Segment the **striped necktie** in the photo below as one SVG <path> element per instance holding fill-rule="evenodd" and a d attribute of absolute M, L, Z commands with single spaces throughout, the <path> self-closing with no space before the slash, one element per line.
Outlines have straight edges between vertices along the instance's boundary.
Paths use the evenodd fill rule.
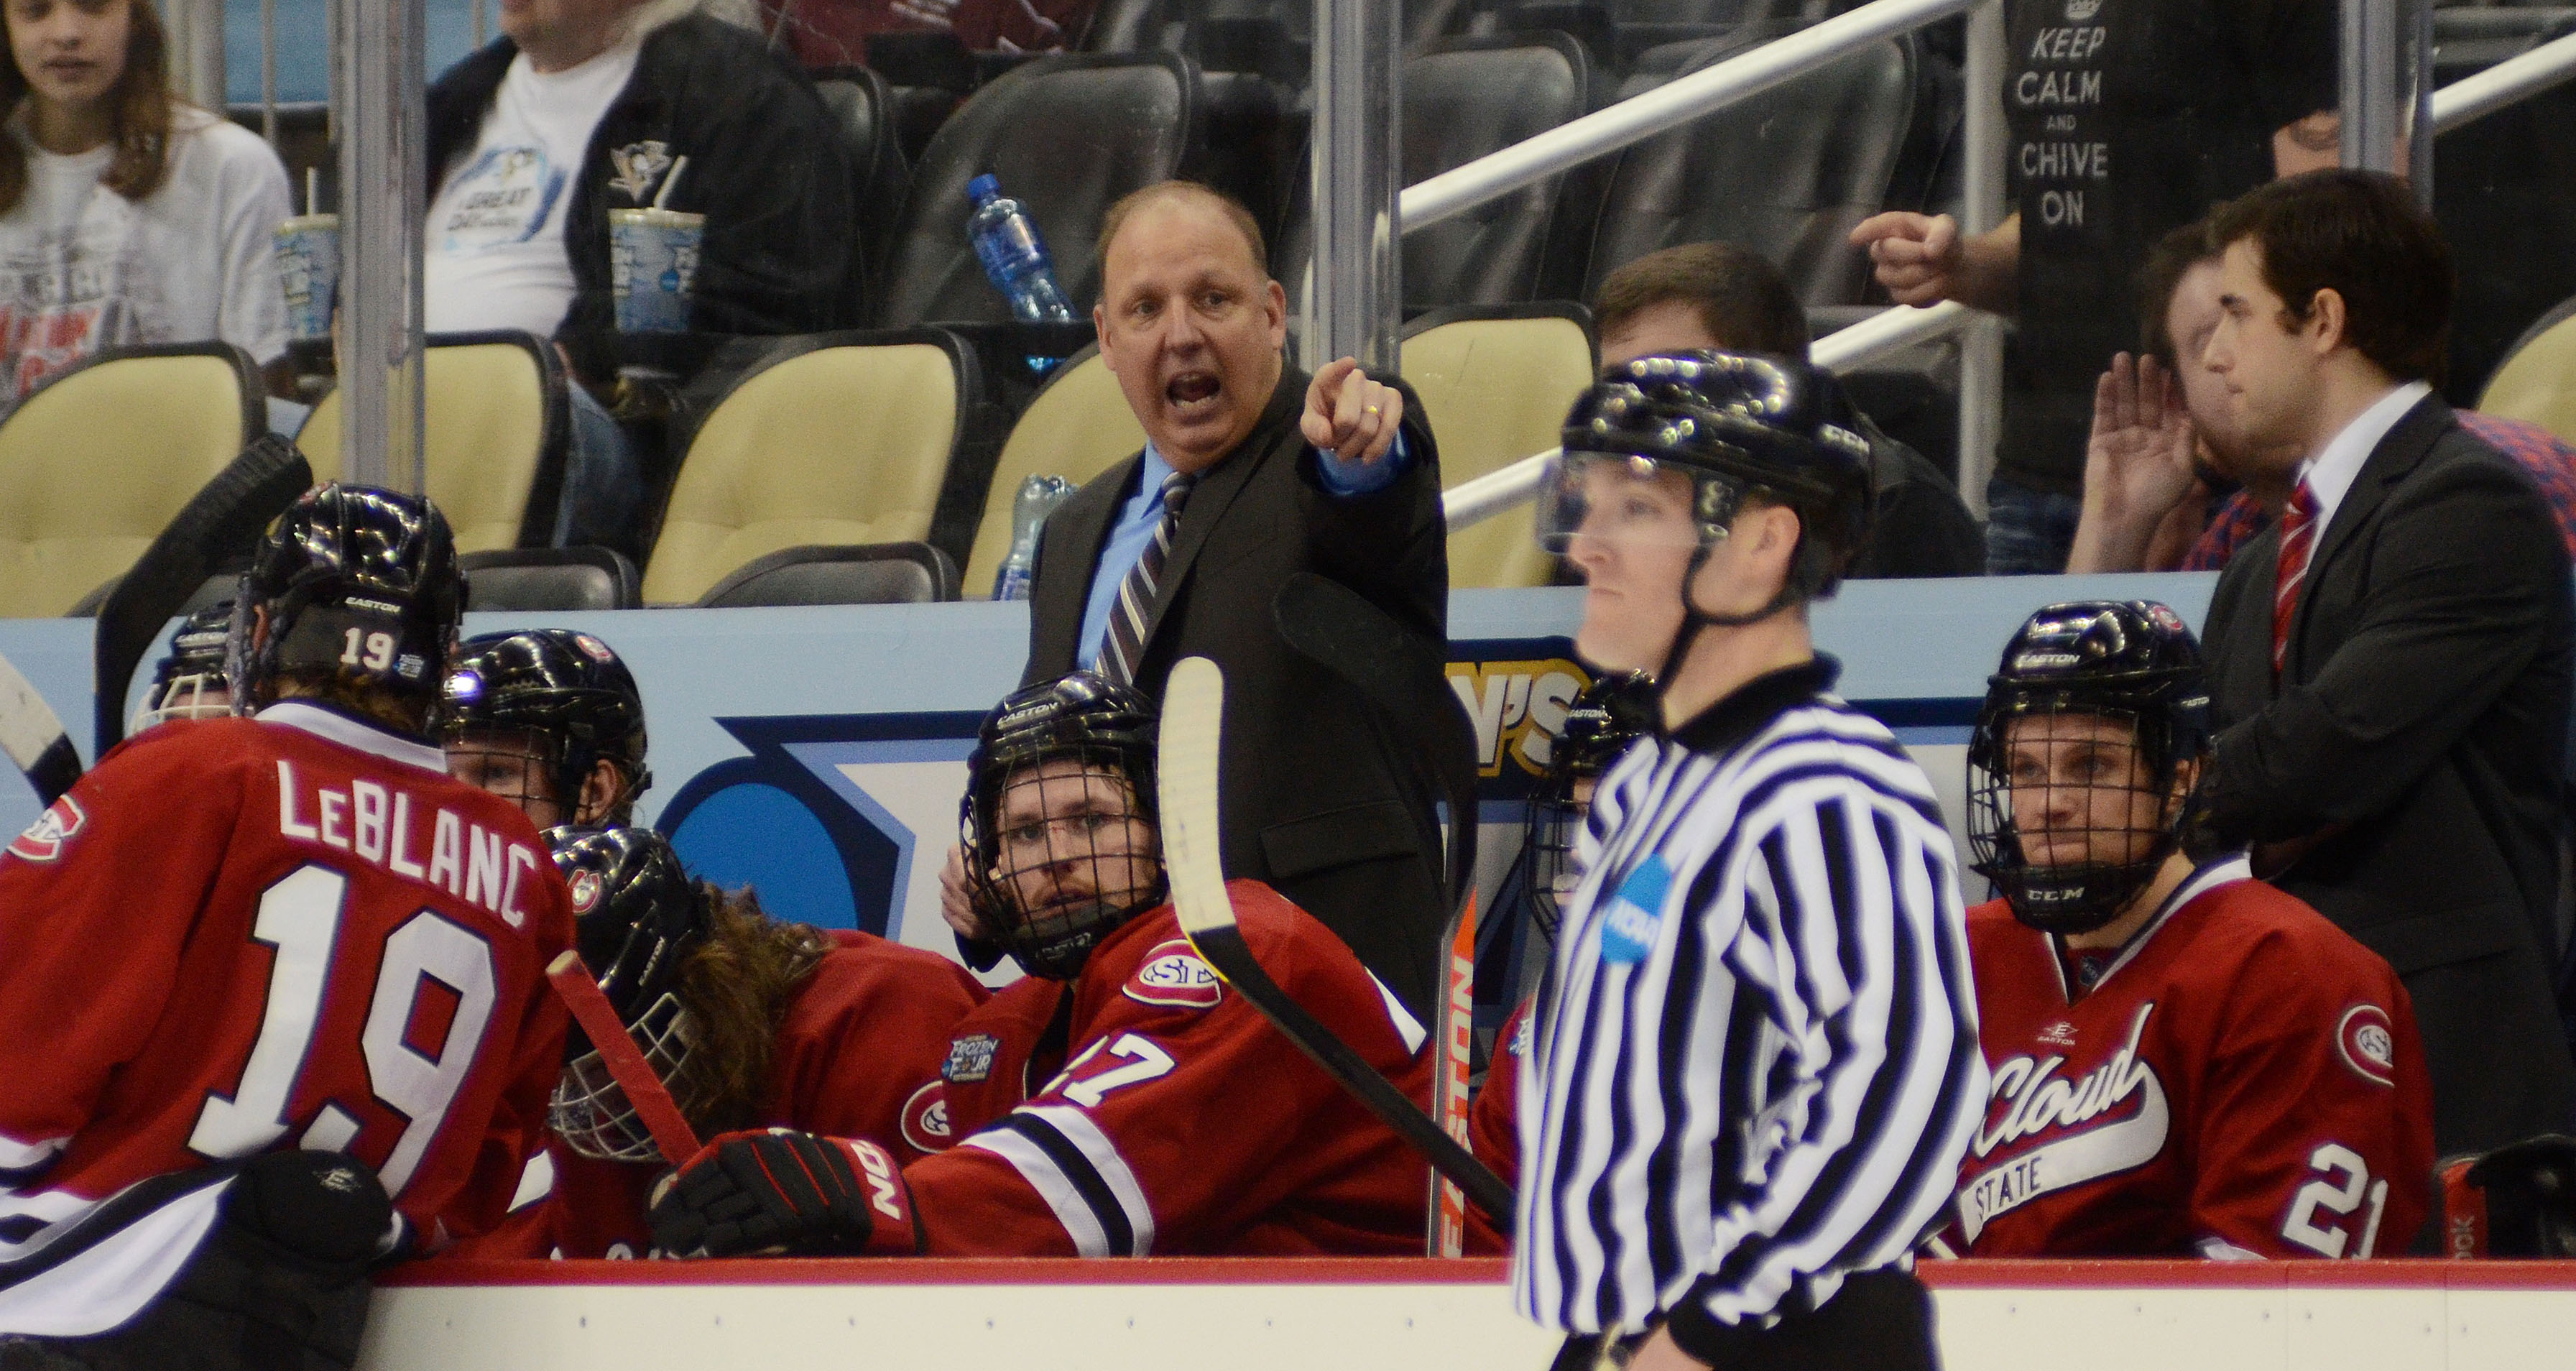
<path fill-rule="evenodd" d="M 1175 472 L 1164 480 L 1160 493 L 1162 512 L 1151 543 L 1144 549 L 1124 579 L 1109 618 L 1108 629 L 1097 664 L 1099 670 L 1117 683 L 1132 685 L 1150 626 L 1148 620 L 1162 570 L 1194 478 L 1190 473 Z"/>
<path fill-rule="evenodd" d="M 2272 628 L 2272 663 L 2276 676 L 2283 668 L 2289 631 L 2300 588 L 2309 568 L 2315 537 L 2316 500 L 2304 477 L 2296 485 L 2282 519 L 2277 565 Z"/>

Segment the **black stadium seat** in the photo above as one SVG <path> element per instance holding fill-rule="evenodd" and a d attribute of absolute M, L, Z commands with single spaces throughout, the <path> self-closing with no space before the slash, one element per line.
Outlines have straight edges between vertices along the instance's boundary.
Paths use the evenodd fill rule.
<path fill-rule="evenodd" d="M 1409 186 L 1582 116 L 1589 106 L 1589 63 L 1583 47 L 1562 33 L 1531 33 L 1489 38 L 1445 40 L 1408 59 L 1403 72 L 1403 177 Z M 1563 178 L 1550 179 L 1404 236 L 1403 291 L 1408 308 L 1512 304 L 1535 299 Z M 1312 254 L 1310 182 L 1300 180 L 1277 257 L 1279 278 L 1294 290 Z"/>
<path fill-rule="evenodd" d="M 1093 243 L 1107 208 L 1126 193 L 1175 175 L 1199 154 L 1202 103 L 1196 65 L 1176 53 L 1060 54 L 1032 61 L 983 86 L 940 127 L 915 171 L 877 295 L 882 327 L 907 327 L 927 321 L 1007 322 L 1008 304 L 983 276 L 965 232 L 971 206 L 965 186 L 976 174 L 995 174 L 1004 193 L 1028 205 L 1050 250 L 1060 283 L 1078 312 L 1089 310 L 1100 285 Z"/>
<path fill-rule="evenodd" d="M 838 121 L 849 160 L 858 209 L 857 236 L 860 251 L 853 256 L 849 319 L 868 317 L 866 284 L 881 269 L 909 180 L 909 169 L 897 140 L 892 90 L 880 74 L 863 66 L 822 69 L 812 73 L 815 85 Z"/>
<path fill-rule="evenodd" d="M 1923 59 L 1911 35 L 1889 40 L 1675 130 L 1626 149 L 1611 175 L 1584 273 L 1583 298 L 1590 299 L 1609 272 L 1640 256 L 1675 244 L 1722 239 L 1749 246 L 1782 267 L 1808 304 L 1858 303 L 1867 284 L 1866 256 L 1845 242 L 1851 227 L 1886 206 L 1916 135 L 1917 110 L 1926 104 Z M 1645 53 L 1622 95 L 1630 95 L 1733 55 L 1749 44 L 1732 35 Z"/>

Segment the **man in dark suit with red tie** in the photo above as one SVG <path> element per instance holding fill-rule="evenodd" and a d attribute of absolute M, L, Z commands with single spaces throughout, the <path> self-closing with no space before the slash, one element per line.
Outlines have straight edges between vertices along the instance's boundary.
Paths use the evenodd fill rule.
<path fill-rule="evenodd" d="M 1370 377 L 1345 357 L 1308 376 L 1285 364 L 1285 291 L 1269 277 L 1259 228 L 1241 205 L 1202 185 L 1168 181 L 1120 200 L 1103 220 L 1103 296 L 1093 312 L 1102 354 L 1149 438 L 1146 449 L 1084 486 L 1047 520 L 1031 593 L 1030 683 L 1089 667 L 1158 697 L 1175 661 L 1207 655 L 1227 672 L 1228 706 L 1220 780 L 1225 874 L 1264 881 L 1329 927 L 1418 1015 L 1430 1007 L 1442 917 L 1440 834 L 1418 750 L 1432 732 L 1423 721 L 1392 718 L 1332 671 L 1290 648 L 1275 625 L 1273 601 L 1292 575 L 1314 572 L 1356 591 L 1420 641 L 1422 663 L 1446 660 L 1446 555 L 1436 452 L 1417 405 L 1398 382 Z M 1445 699 L 1445 685 L 1426 671 L 1418 692 Z"/>
<path fill-rule="evenodd" d="M 2431 387 L 2443 358 L 2453 284 L 2448 248 L 2400 181 L 2341 169 L 2274 182 L 2215 212 L 2210 233 L 2222 255 L 2222 321 L 2197 362 L 2222 376 L 2252 452 L 2297 454 L 2292 498 L 2279 527 L 2246 544 L 2227 565 L 2206 626 L 2215 720 L 2222 728 L 2195 810 L 2199 840 L 2253 846 L 2256 867 L 2392 963 L 2414 1002 L 2434 1086 L 2436 1148 L 2450 1155 L 2570 1127 L 2576 1077 L 2551 1004 L 2562 783 L 2576 645 L 2569 557 L 2544 499 L 2520 467 L 2463 431 Z"/>

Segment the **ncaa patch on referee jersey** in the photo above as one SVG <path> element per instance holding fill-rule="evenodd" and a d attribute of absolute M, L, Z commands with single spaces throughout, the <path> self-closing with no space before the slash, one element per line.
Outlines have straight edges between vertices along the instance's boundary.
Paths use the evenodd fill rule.
<path fill-rule="evenodd" d="M 1654 945 L 1660 921 L 1660 914 L 1671 880 L 1670 869 L 1660 854 L 1651 854 L 1623 880 L 1599 932 L 1601 960 L 1614 964 L 1628 965 L 1643 961 Z"/>

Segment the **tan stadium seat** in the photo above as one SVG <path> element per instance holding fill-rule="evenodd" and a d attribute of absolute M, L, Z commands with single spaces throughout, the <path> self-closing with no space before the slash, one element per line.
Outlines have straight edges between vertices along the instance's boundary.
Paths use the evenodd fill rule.
<path fill-rule="evenodd" d="M 695 434 L 679 467 L 644 573 L 643 596 L 648 604 L 692 604 L 729 574 L 761 557 L 790 548 L 920 541 L 928 535 L 944 481 L 980 395 L 973 355 L 956 335 L 932 328 L 880 332 L 823 334 L 785 340 L 733 382 Z"/>
<path fill-rule="evenodd" d="M 124 573 L 190 499 L 267 426 L 257 368 L 243 352 L 221 342 L 118 350 L 101 354 L 45 384 L 0 423 L 0 617 L 61 616 L 104 583 Z"/>
<path fill-rule="evenodd" d="M 551 345 L 521 331 L 429 335 L 424 355 L 427 495 L 449 519 L 460 551 L 484 551 L 543 545 L 552 538 L 569 442 L 569 405 L 562 363 Z M 335 389 L 318 403 L 297 438 L 319 484 L 341 478 L 341 396 Z M 409 473 L 394 472 L 391 484 L 407 488 Z"/>
<path fill-rule="evenodd" d="M 2566 442 L 2576 443 L 2576 298 L 2559 304 L 2522 335 L 2492 374 L 2475 408 L 2482 413 L 2534 423 Z"/>
<path fill-rule="evenodd" d="M 1057 475 L 1079 486 L 1142 449 L 1147 438 L 1095 345 L 1077 352 L 1060 365 L 1013 427 L 1003 447 L 988 491 L 963 580 L 963 593 L 970 598 L 988 598 L 1013 537 L 1013 508 L 1019 487 L 1029 475 Z"/>
<path fill-rule="evenodd" d="M 1402 349 L 1402 375 L 1421 398 L 1437 443 L 1444 487 L 1454 487 L 1557 445 L 1568 409 L 1597 373 L 1597 354 L 1588 331 L 1588 312 L 1573 304 L 1543 302 L 1525 305 L 1460 307 L 1426 314 L 1407 327 Z M 1525 504 L 1452 535 L 1447 542 L 1451 588 L 1510 588 L 1549 585 L 1553 560 L 1534 545 L 1532 509 Z"/>

